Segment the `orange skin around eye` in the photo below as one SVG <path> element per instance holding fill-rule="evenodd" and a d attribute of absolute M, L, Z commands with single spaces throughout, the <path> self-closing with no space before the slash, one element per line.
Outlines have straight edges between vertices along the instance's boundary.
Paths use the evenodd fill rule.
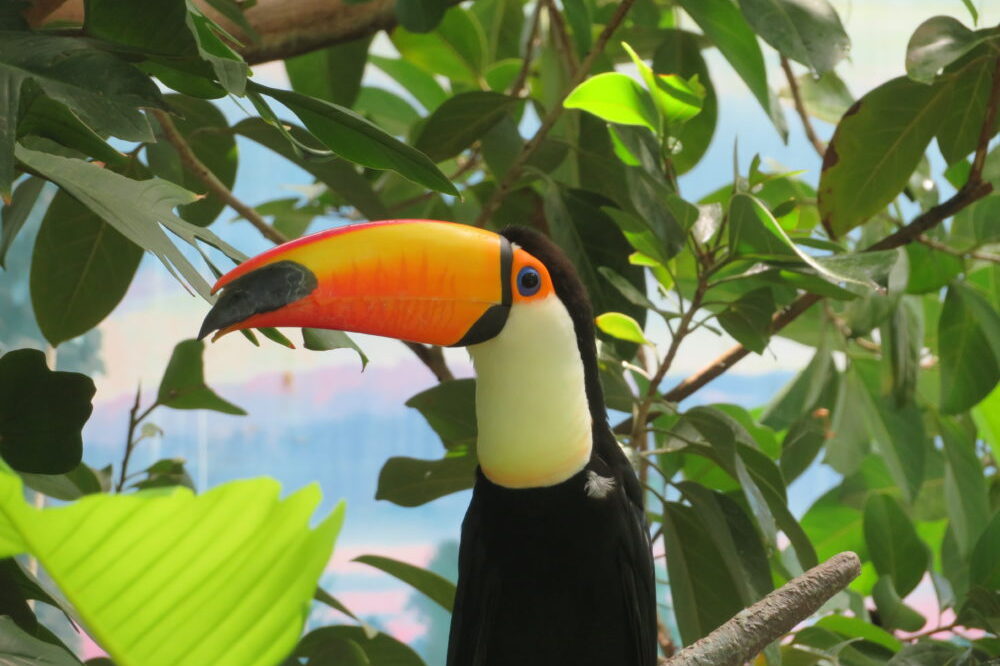
<path fill-rule="evenodd" d="M 514 250 L 511 274 L 513 303 L 528 303 L 543 300 L 553 293 L 552 281 L 545 266 L 538 260 L 523 249 L 518 248 Z M 537 292 L 529 296 L 522 295 L 518 288 L 517 282 L 520 271 L 526 266 L 534 268 L 538 273 L 541 281 L 541 285 Z"/>

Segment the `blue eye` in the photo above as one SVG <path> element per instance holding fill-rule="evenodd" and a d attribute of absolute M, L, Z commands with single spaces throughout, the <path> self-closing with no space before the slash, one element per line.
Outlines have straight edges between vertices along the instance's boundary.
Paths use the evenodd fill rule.
<path fill-rule="evenodd" d="M 538 272 L 534 267 L 526 266 L 520 269 L 517 278 L 517 285 L 519 293 L 523 296 L 529 296 L 533 295 L 539 291 L 541 284 L 541 279 Z"/>

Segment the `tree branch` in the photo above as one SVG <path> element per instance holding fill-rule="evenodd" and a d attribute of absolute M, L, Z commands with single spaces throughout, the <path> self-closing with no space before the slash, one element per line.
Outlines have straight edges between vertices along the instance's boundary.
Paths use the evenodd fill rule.
<path fill-rule="evenodd" d="M 526 143 L 497 186 L 493 193 L 483 206 L 475 225 L 481 227 L 489 220 L 509 193 L 521 174 L 528 161 L 557 122 L 564 111 L 563 102 L 573 89 L 585 79 L 599 54 L 602 53 L 609 39 L 622 22 L 635 0 L 624 0 L 617 5 L 615 12 L 600 34 L 568 85 L 545 116 L 534 136 Z"/>
<path fill-rule="evenodd" d="M 800 88 L 792 70 L 789 61 L 785 56 L 781 56 L 781 65 L 787 79 L 792 96 L 795 108 L 802 122 L 805 133 L 807 137 L 821 158 L 826 154 L 826 144 L 820 139 L 816 133 L 802 99 Z"/>
<path fill-rule="evenodd" d="M 665 666 L 738 666 L 752 659 L 769 644 L 791 630 L 821 607 L 825 602 L 845 587 L 860 574 L 861 564 L 857 555 L 851 552 L 843 552 L 789 582 L 750 607 L 745 609 L 704 638 L 685 648 L 675 656 L 661 663 Z"/>
<path fill-rule="evenodd" d="M 454 376 L 444 359 L 442 347 L 410 342 L 403 342 L 427 367 L 435 376 L 439 382 L 443 382 L 453 380 Z"/>
<path fill-rule="evenodd" d="M 256 210 L 239 200 L 195 154 L 187 142 L 177 129 L 167 112 L 155 109 L 149 109 L 163 129 L 164 137 L 177 151 L 183 165 L 208 188 L 209 192 L 231 207 L 249 222 L 266 238 L 276 244 L 281 244 L 288 240 L 284 235 L 265 221 Z"/>

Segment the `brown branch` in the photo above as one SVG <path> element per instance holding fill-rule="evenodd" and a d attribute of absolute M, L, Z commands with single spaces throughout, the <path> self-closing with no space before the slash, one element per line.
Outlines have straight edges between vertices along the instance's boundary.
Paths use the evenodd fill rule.
<path fill-rule="evenodd" d="M 513 97 L 520 97 L 526 86 L 528 76 L 533 61 L 534 51 L 539 40 L 539 33 L 541 10 L 544 3 L 540 0 L 536 4 L 532 15 L 531 24 L 525 46 L 525 52 L 521 67 L 515 80 L 510 89 L 510 95 Z"/>
<path fill-rule="evenodd" d="M 821 607 L 825 602 L 845 587 L 860 574 L 861 564 L 857 555 L 851 552 L 843 552 L 789 582 L 760 601 L 742 611 L 707 636 L 680 651 L 677 655 L 663 662 L 664 666 L 738 666 L 755 657 L 769 644 L 791 630 Z"/>
<path fill-rule="evenodd" d="M 266 238 L 276 244 L 281 244 L 288 240 L 284 235 L 266 222 L 258 212 L 238 199 L 195 154 L 188 143 L 180 133 L 167 113 L 156 109 L 150 110 L 161 126 L 165 138 L 177 151 L 183 165 L 219 199 L 231 207 L 255 227 Z"/>
<path fill-rule="evenodd" d="M 545 4 L 550 21 L 551 27 L 556 37 L 557 47 L 566 61 L 567 71 L 571 77 L 576 75 L 579 65 L 575 49 L 572 42 L 569 37 L 568 31 L 563 17 L 555 3 L 554 0 L 541 0 Z"/>
<path fill-rule="evenodd" d="M 538 148 L 564 112 L 563 102 L 573 89 L 585 79 L 599 54 L 602 53 L 609 39 L 622 22 L 635 0 L 623 0 L 617 6 L 614 14 L 604 28 L 568 85 L 545 116 L 539 128 L 534 135 L 523 147 L 490 197 L 483 206 L 482 210 L 476 221 L 476 226 L 482 227 L 496 211 L 509 193 L 521 174 L 528 161 Z"/>
<path fill-rule="evenodd" d="M 807 137 L 821 158 L 825 155 L 827 146 L 817 135 L 803 101 L 798 83 L 791 68 L 789 60 L 785 56 L 781 56 L 781 65 L 787 79 L 792 96 L 795 108 L 802 122 L 805 133 Z"/>
<path fill-rule="evenodd" d="M 443 355 L 443 351 L 441 347 L 410 342 L 403 342 L 428 368 L 435 376 L 439 382 L 443 382 L 453 380 L 454 376 L 450 369 L 447 365 Z"/>

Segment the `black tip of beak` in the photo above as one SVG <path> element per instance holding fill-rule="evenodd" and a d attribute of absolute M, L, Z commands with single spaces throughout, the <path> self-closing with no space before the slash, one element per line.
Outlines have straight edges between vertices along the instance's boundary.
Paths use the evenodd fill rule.
<path fill-rule="evenodd" d="M 201 339 L 210 333 L 242 322 L 254 315 L 273 311 L 307 296 L 318 286 L 317 278 L 309 269 L 299 263 L 285 260 L 266 265 L 242 276 L 225 286 L 203 322 L 197 337 Z"/>

